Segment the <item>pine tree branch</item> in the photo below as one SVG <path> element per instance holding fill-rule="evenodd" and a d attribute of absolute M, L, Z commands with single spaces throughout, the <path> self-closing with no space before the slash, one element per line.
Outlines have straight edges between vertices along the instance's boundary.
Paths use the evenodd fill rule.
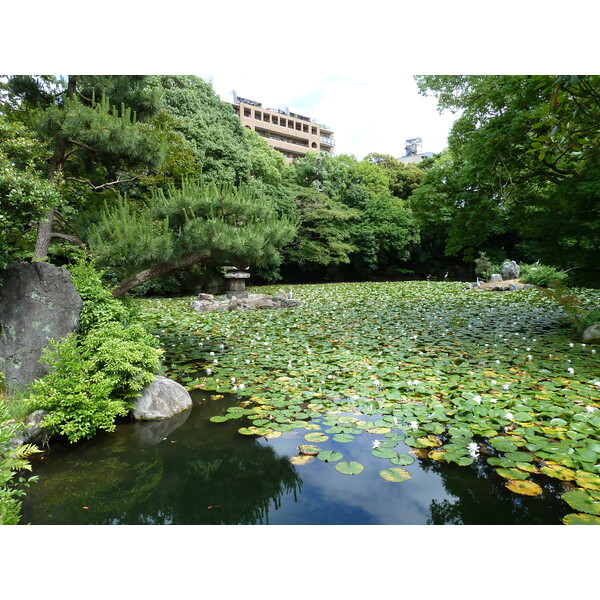
<path fill-rule="evenodd" d="M 140 178 L 140 176 L 135 176 L 129 179 L 123 180 L 119 179 L 115 181 L 105 183 L 97 186 L 93 184 L 90 180 L 83 180 L 72 177 L 65 178 L 65 180 L 74 181 L 84 184 L 88 184 L 94 191 L 96 191 L 107 188 L 110 188 L 115 185 L 121 183 L 131 182 L 136 180 Z"/>

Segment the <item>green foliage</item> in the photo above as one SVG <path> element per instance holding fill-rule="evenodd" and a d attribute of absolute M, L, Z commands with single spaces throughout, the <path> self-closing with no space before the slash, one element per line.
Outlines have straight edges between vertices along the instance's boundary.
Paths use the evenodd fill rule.
<path fill-rule="evenodd" d="M 129 408 L 128 401 L 152 379 L 159 366 L 159 355 L 154 338 L 139 324 L 127 326 L 117 322 L 110 322 L 92 330 L 84 337 L 70 335 L 59 343 L 52 342 L 41 358 L 50 365 L 50 373 L 44 378 L 34 381 L 28 401 L 32 410 L 43 409 L 51 412 L 44 420 L 44 425 L 51 433 L 65 436 L 72 442 L 91 437 L 99 429 L 109 431 L 114 430 L 116 417 L 127 415 Z"/>
<path fill-rule="evenodd" d="M 475 261 L 475 273 L 488 281 L 492 273 L 500 273 L 500 267 L 491 262 L 485 252 L 480 252 L 478 257 Z"/>
<path fill-rule="evenodd" d="M 542 287 L 554 287 L 558 284 L 565 283 L 568 278 L 568 272 L 553 266 L 540 264 L 520 264 L 520 278 L 523 283 L 527 283 Z"/>
<path fill-rule="evenodd" d="M 80 317 L 80 334 L 87 334 L 92 328 L 101 327 L 113 321 L 125 322 L 131 318 L 131 309 L 125 305 L 123 301 L 113 298 L 109 290 L 102 281 L 103 271 L 97 267 L 93 260 L 83 254 L 79 254 L 75 262 L 68 267 L 72 282 L 83 301 L 82 311 Z"/>
<path fill-rule="evenodd" d="M 28 459 L 31 455 L 39 451 L 35 446 L 28 444 L 15 447 L 10 443 L 11 439 L 17 435 L 16 425 L 8 419 L 7 407 L 0 398 L 0 525 L 14 525 L 20 522 L 20 514 L 21 498 L 29 484 L 35 481 L 37 477 L 27 478 L 17 473 L 24 470 L 31 471 L 31 466 Z"/>
<path fill-rule="evenodd" d="M 5 115 L 0 114 L 0 270 L 11 262 L 27 255 L 27 246 L 24 235 L 31 222 L 40 218 L 44 211 L 51 206 L 61 204 L 56 187 L 46 179 L 37 168 L 43 147 L 31 135 L 24 126 L 8 120 Z"/>
<path fill-rule="evenodd" d="M 215 265 L 237 265 L 276 264 L 280 261 L 279 249 L 291 240 L 296 232 L 296 224 L 292 219 L 279 215 L 273 203 L 254 188 L 246 185 L 218 184 L 204 181 L 194 182 L 184 181 L 179 189 L 171 185 L 166 190 L 155 190 L 146 208 L 137 210 L 125 199 L 105 209 L 102 219 L 90 236 L 93 251 L 108 265 L 122 267 L 129 273 L 144 269 L 127 290 L 153 278 L 194 264 Z"/>

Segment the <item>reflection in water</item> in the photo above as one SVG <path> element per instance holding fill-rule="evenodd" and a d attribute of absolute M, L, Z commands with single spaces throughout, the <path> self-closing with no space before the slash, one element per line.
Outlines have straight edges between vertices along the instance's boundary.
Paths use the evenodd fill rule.
<path fill-rule="evenodd" d="M 55 443 L 43 459 L 35 461 L 34 472 L 40 476 L 39 482 L 31 488 L 23 504 L 22 523 L 43 524 L 234 524 L 267 523 L 269 506 L 279 506 L 281 495 L 300 492 L 301 479 L 286 456 L 278 456 L 271 447 L 264 447 L 251 438 L 236 434 L 240 423 L 229 422 L 216 425 L 207 419 L 237 402 L 232 399 L 217 402 L 205 401 L 198 407 L 201 396 L 196 394 L 194 410 L 161 422 L 124 423 L 114 432 L 70 448 Z"/>
<path fill-rule="evenodd" d="M 571 510 L 558 497 L 563 490 L 555 483 L 540 498 L 521 497 L 504 488 L 504 481 L 480 458 L 472 467 L 458 467 L 420 458 L 407 468 L 412 478 L 402 483 L 386 482 L 378 473 L 392 464 L 371 454 L 372 443 L 377 436 L 363 432 L 351 444 L 328 440 L 318 444 L 321 449 L 343 452 L 344 461 L 360 461 L 366 469 L 357 477 L 339 474 L 333 464 L 314 459 L 305 465 L 293 466 L 288 459 L 297 453 L 297 446 L 304 443 L 305 429 L 295 429 L 273 440 L 240 435 L 237 430 L 245 424 L 239 419 L 213 424 L 208 419 L 238 402 L 231 396 L 215 402 L 196 391 L 193 409 L 166 421 L 141 423 L 129 421 L 118 426 L 116 431 L 72 447 L 55 442 L 41 459 L 34 459 L 34 471 L 41 479 L 29 489 L 23 504 L 22 523 L 43 524 L 480 524 L 556 524 Z M 400 441 L 396 450 L 405 454 L 409 449 Z"/>

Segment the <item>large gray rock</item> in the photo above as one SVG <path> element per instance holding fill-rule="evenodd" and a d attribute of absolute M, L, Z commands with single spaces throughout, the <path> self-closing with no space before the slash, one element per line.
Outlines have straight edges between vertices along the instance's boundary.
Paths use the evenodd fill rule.
<path fill-rule="evenodd" d="M 50 437 L 49 431 L 42 425 L 44 418 L 49 414 L 46 410 L 39 409 L 27 416 L 24 422 L 23 427 L 18 433 L 17 437 L 12 439 L 11 443 L 16 446 L 24 444 L 38 444 L 45 445 Z"/>
<path fill-rule="evenodd" d="M 589 326 L 583 331 L 582 336 L 582 341 L 588 343 L 600 343 L 600 324 L 596 323 L 598 324 L 593 324 Z"/>
<path fill-rule="evenodd" d="M 501 271 L 503 281 L 504 280 L 518 279 L 520 275 L 520 269 L 518 265 L 515 261 L 507 261 L 502 264 Z"/>
<path fill-rule="evenodd" d="M 156 379 L 149 384 L 142 390 L 141 395 L 135 402 L 130 415 L 137 420 L 158 420 L 168 418 L 192 407 L 192 400 L 186 389 L 178 383 L 168 378 L 161 376 L 157 376 Z"/>
<path fill-rule="evenodd" d="M 11 392 L 18 387 L 26 385 L 48 373 L 49 367 L 39 362 L 43 349 L 47 347 L 49 339 L 59 340 L 78 330 L 82 305 L 82 300 L 72 283 L 68 271 L 46 263 L 37 262 L 33 263 L 11 265 L 0 273 L 0 362 L 0 371 L 5 374 L 8 388 Z"/>

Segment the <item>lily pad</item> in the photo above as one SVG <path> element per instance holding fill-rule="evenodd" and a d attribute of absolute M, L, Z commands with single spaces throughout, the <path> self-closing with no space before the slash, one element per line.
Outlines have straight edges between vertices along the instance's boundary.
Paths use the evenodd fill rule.
<path fill-rule="evenodd" d="M 394 449 L 390 448 L 381 447 L 377 447 L 372 450 L 372 455 L 378 457 L 378 458 L 391 459 L 397 456 L 397 452 Z"/>
<path fill-rule="evenodd" d="M 543 489 L 537 484 L 531 481 L 520 481 L 510 480 L 505 483 L 505 487 L 517 494 L 532 496 L 540 495 L 543 493 Z"/>
<path fill-rule="evenodd" d="M 394 482 L 402 482 L 407 480 L 411 478 L 411 474 L 407 470 L 400 468 L 395 468 L 393 467 L 388 469 L 382 470 L 379 473 L 381 477 L 387 481 Z"/>
<path fill-rule="evenodd" d="M 575 479 L 575 473 L 571 470 L 564 466 L 557 464 L 547 463 L 539 469 L 540 471 L 546 475 L 563 481 L 571 481 Z"/>
<path fill-rule="evenodd" d="M 600 498 L 591 494 L 584 490 L 572 490 L 562 495 L 562 499 L 569 504 L 572 508 L 579 511 L 596 515 L 600 515 Z"/>
<path fill-rule="evenodd" d="M 315 446 L 311 445 L 301 445 L 297 447 L 300 453 L 300 454 L 314 456 L 318 455 L 321 450 L 321 449 Z"/>
<path fill-rule="evenodd" d="M 343 454 L 339 452 L 335 451 L 322 451 L 318 453 L 317 458 L 325 462 L 335 462 L 340 460 L 343 458 Z"/>
<path fill-rule="evenodd" d="M 343 474 L 351 475 L 355 475 L 360 473 L 364 470 L 364 466 L 360 463 L 355 461 L 348 462 L 338 462 L 335 466 L 337 471 Z"/>
<path fill-rule="evenodd" d="M 229 420 L 230 418 L 229 416 L 225 416 L 218 415 L 211 417 L 209 420 L 212 422 L 217 423 L 221 423 Z"/>
<path fill-rule="evenodd" d="M 350 434 L 348 434 L 341 433 L 333 436 L 332 439 L 333 440 L 337 442 L 346 443 L 352 442 L 354 440 L 354 436 Z"/>
<path fill-rule="evenodd" d="M 511 468 L 497 468 L 496 471 L 500 476 L 510 480 L 524 480 L 529 478 L 529 473 L 521 471 L 517 469 Z"/>
<path fill-rule="evenodd" d="M 396 456 L 389 459 L 391 463 L 400 466 L 406 466 L 414 463 L 415 461 L 414 457 L 408 454 L 401 453 Z"/>
<path fill-rule="evenodd" d="M 575 480 L 578 485 L 591 491 L 600 492 L 600 476 L 595 474 L 583 471 L 575 471 Z"/>
<path fill-rule="evenodd" d="M 328 436 L 320 432 L 313 432 L 305 435 L 304 438 L 306 441 L 313 442 L 323 442 L 328 440 L 329 438 Z"/>
<path fill-rule="evenodd" d="M 314 456 L 308 455 L 297 455 L 290 457 L 289 460 L 292 464 L 297 465 L 299 466 L 304 465 L 314 460 Z"/>
<path fill-rule="evenodd" d="M 600 525 L 600 516 L 590 514 L 580 513 L 573 513 L 566 515 L 563 519 L 563 523 L 566 525 Z"/>

